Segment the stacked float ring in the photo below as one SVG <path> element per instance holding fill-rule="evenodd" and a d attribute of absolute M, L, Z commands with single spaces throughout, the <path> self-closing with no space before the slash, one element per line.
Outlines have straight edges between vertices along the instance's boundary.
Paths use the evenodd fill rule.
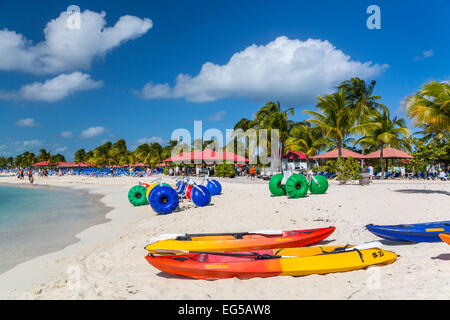
<path fill-rule="evenodd" d="M 281 183 L 283 179 L 283 174 L 276 174 L 270 179 L 269 184 L 269 189 L 273 196 L 281 196 L 286 195 L 286 191 L 285 186 L 284 187 Z"/>
<path fill-rule="evenodd" d="M 173 187 L 166 183 L 162 183 L 161 186 L 159 183 L 155 183 L 153 184 L 148 188 L 147 187 L 146 196 L 148 203 L 150 203 L 150 194 L 153 193 L 151 192 L 157 188 L 155 187 L 164 186 Z"/>
<path fill-rule="evenodd" d="M 178 207 L 179 203 L 179 198 L 177 193 L 171 186 L 163 185 L 164 186 L 159 186 L 154 189 L 149 196 L 149 202 L 152 208 L 157 214 L 161 214 L 163 215 L 171 213 Z"/>
<path fill-rule="evenodd" d="M 176 184 L 176 190 L 179 194 L 183 194 L 184 192 L 184 190 L 186 186 L 185 182 L 181 181 L 178 181 Z"/>
<path fill-rule="evenodd" d="M 146 194 L 146 198 L 148 202 L 150 191 L 151 193 L 152 189 L 158 185 L 158 183 L 155 183 L 151 184 L 148 188 L 147 186 Z"/>
<path fill-rule="evenodd" d="M 147 188 L 142 185 L 136 185 L 129 190 L 128 197 L 130 203 L 135 206 L 139 206 L 146 205 L 147 203 L 146 194 Z"/>
<path fill-rule="evenodd" d="M 296 199 L 305 197 L 307 193 L 308 189 L 308 183 L 306 179 L 303 175 L 297 174 L 293 174 L 288 178 L 286 182 L 285 189 L 289 197 L 292 198 Z"/>
<path fill-rule="evenodd" d="M 208 189 L 204 186 L 200 185 L 196 185 L 195 187 L 191 188 L 190 194 L 190 198 L 195 205 L 199 207 L 201 207 L 209 205 L 211 201 L 211 195 Z"/>
<path fill-rule="evenodd" d="M 222 189 L 221 185 L 217 180 L 213 179 L 210 179 L 206 185 L 206 187 L 209 191 L 212 196 L 218 195 L 221 193 Z"/>
<path fill-rule="evenodd" d="M 191 200 L 191 193 L 193 188 L 192 185 L 188 185 L 186 189 L 186 195 L 187 199 Z"/>
<path fill-rule="evenodd" d="M 313 194 L 323 194 L 327 191 L 328 187 L 328 181 L 325 177 L 320 175 L 315 175 L 317 176 L 313 176 L 309 182 L 309 189 L 312 195 Z"/>

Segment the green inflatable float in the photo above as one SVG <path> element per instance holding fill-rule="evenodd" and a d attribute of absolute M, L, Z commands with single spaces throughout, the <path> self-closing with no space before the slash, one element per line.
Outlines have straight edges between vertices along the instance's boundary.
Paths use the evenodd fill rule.
<path fill-rule="evenodd" d="M 308 183 L 306 179 L 303 175 L 297 174 L 293 174 L 287 179 L 285 187 L 287 193 L 290 198 L 292 198 L 296 199 L 305 197 L 307 193 L 308 189 Z"/>
<path fill-rule="evenodd" d="M 282 181 L 284 176 L 282 175 L 284 174 L 277 174 L 273 176 L 272 177 L 269 182 L 269 189 L 273 196 L 281 196 L 286 195 L 286 193 L 285 186 L 281 184 Z"/>
<path fill-rule="evenodd" d="M 328 183 L 327 179 L 324 176 L 318 175 L 314 176 L 313 176 L 309 182 L 309 189 L 312 195 L 313 194 L 323 194 L 327 191 L 328 187 Z"/>
<path fill-rule="evenodd" d="M 130 203 L 135 206 L 140 206 L 148 204 L 148 202 L 146 198 L 146 192 L 147 188 L 145 186 L 141 185 L 136 185 L 129 190 L 128 197 Z"/>

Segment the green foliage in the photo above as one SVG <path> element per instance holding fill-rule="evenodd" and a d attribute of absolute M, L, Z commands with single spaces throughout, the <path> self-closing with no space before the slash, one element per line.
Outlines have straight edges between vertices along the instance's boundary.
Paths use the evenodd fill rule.
<path fill-rule="evenodd" d="M 15 160 L 11 157 L 0 157 L 0 168 L 5 169 L 12 166 L 14 161 Z"/>
<path fill-rule="evenodd" d="M 217 177 L 230 177 L 234 175 L 235 174 L 234 167 L 233 165 L 229 164 L 219 164 L 216 166 L 216 170 L 215 172 Z"/>
<path fill-rule="evenodd" d="M 436 140 L 438 139 L 433 139 L 426 143 L 427 139 L 413 139 L 413 143 L 415 147 L 415 151 L 411 154 L 415 157 L 411 161 L 416 171 L 425 171 L 427 164 L 433 165 L 439 161 L 450 161 L 450 145 L 448 139 Z"/>
<path fill-rule="evenodd" d="M 413 121 L 414 126 L 424 129 L 421 133 L 425 134 L 428 138 L 436 137 L 441 139 L 450 133 L 450 82 L 444 82 L 430 81 L 417 91 L 417 93 L 407 99 L 408 115 Z"/>
<path fill-rule="evenodd" d="M 342 183 L 346 183 L 349 180 L 354 180 L 359 178 L 359 171 L 360 165 L 358 161 L 350 157 L 348 158 L 340 158 L 336 160 L 328 160 L 325 164 L 321 166 L 319 171 L 325 171 L 331 173 L 337 173 L 337 177 Z"/>

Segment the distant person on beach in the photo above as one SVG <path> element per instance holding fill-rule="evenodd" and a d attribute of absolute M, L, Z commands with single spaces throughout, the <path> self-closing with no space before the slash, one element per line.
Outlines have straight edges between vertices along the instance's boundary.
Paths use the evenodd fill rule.
<path fill-rule="evenodd" d="M 29 181 L 32 185 L 34 183 L 33 170 L 31 169 L 29 169 L 28 174 Z"/>
<path fill-rule="evenodd" d="M 368 170 L 369 170 L 369 174 L 370 182 L 372 182 L 374 174 L 374 169 L 372 165 L 369 165 Z"/>
<path fill-rule="evenodd" d="M 250 169 L 250 176 L 252 181 L 255 176 L 256 174 L 256 167 L 254 166 L 253 165 Z"/>
<path fill-rule="evenodd" d="M 404 168 L 402 167 L 400 171 L 401 171 L 401 178 L 404 179 L 406 174 L 406 172 Z"/>
<path fill-rule="evenodd" d="M 169 175 L 172 176 L 173 176 L 174 171 L 173 170 L 171 167 L 169 170 Z"/>
<path fill-rule="evenodd" d="M 178 176 L 179 174 L 179 168 L 177 165 L 175 168 L 175 175 Z"/>

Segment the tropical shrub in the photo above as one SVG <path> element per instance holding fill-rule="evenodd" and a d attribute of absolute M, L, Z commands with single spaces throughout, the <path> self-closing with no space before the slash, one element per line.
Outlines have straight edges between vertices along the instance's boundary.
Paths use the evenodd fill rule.
<path fill-rule="evenodd" d="M 337 173 L 337 179 L 341 181 L 342 185 L 343 184 L 350 180 L 355 180 L 359 178 L 359 172 L 360 166 L 358 161 L 350 157 L 348 158 L 340 158 L 336 161 L 337 167 L 338 167 L 336 171 Z"/>
<path fill-rule="evenodd" d="M 215 174 L 216 172 L 216 176 L 221 177 L 231 177 L 235 175 L 235 173 L 233 165 L 229 164 L 218 164 L 216 167 Z"/>

